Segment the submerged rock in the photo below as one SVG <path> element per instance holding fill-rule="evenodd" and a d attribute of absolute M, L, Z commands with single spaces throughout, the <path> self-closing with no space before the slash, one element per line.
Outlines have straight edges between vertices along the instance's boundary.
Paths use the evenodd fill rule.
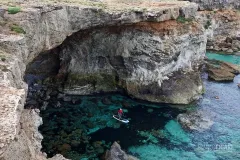
<path fill-rule="evenodd" d="M 152 107 L 151 109 L 150 107 L 147 111 L 148 113 L 152 113 L 153 111 Z"/>
<path fill-rule="evenodd" d="M 65 153 L 71 150 L 71 145 L 65 143 L 65 144 L 58 146 L 58 151 L 62 154 L 64 155 Z"/>
<path fill-rule="evenodd" d="M 209 116 L 205 115 L 204 112 L 200 111 L 197 111 L 188 113 L 180 114 L 177 117 L 178 122 L 185 128 L 192 130 L 200 131 L 204 131 L 211 128 L 210 127 L 215 123 L 213 121 L 209 119 Z"/>
<path fill-rule="evenodd" d="M 131 108 L 133 106 L 129 103 L 124 101 L 120 103 L 122 104 L 121 105 L 125 108 Z"/>
<path fill-rule="evenodd" d="M 102 103 L 105 105 L 109 105 L 113 103 L 112 102 L 110 98 L 109 97 L 105 97 L 102 99 Z"/>
<path fill-rule="evenodd" d="M 164 136 L 168 138 L 172 143 L 176 144 L 189 143 L 191 140 L 187 133 L 183 130 L 180 124 L 174 120 L 171 120 L 165 125 L 164 130 Z"/>
<path fill-rule="evenodd" d="M 81 142 L 76 140 L 72 140 L 71 142 L 71 146 L 74 147 L 78 147 L 81 143 Z"/>
<path fill-rule="evenodd" d="M 122 150 L 121 149 L 120 145 L 116 142 L 115 141 L 111 147 L 111 149 L 106 151 L 105 158 L 105 160 L 138 160 L 137 158 L 127 154 Z"/>

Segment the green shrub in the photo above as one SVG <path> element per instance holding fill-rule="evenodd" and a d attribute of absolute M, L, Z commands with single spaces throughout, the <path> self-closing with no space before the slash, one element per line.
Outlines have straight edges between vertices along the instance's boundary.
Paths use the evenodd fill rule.
<path fill-rule="evenodd" d="M 210 28 L 208 27 L 211 26 L 211 21 L 209 19 L 204 26 L 205 30 L 206 29 Z"/>
<path fill-rule="evenodd" d="M 8 13 L 11 14 L 15 14 L 21 11 L 21 8 L 19 7 L 8 7 Z"/>
<path fill-rule="evenodd" d="M 5 59 L 7 58 L 3 57 L 1 59 L 3 62 L 7 60 Z"/>
<path fill-rule="evenodd" d="M 19 33 L 26 34 L 26 33 L 23 29 L 23 28 L 15 24 L 11 26 L 11 31 L 13 31 L 17 33 Z"/>
<path fill-rule="evenodd" d="M 182 16 L 179 16 L 176 20 L 177 22 L 182 23 L 191 22 L 193 20 L 190 18 L 186 18 Z"/>
<path fill-rule="evenodd" d="M 6 56 L 1 54 L 0 55 L 1 62 L 2 60 L 3 62 L 6 61 Z M 0 53 L 1 53 L 1 52 L 0 51 Z"/>

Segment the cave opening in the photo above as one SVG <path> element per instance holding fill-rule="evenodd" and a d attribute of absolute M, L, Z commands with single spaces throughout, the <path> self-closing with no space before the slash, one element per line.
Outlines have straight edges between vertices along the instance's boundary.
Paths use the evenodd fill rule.
<path fill-rule="evenodd" d="M 87 43 L 87 47 L 82 46 L 79 50 L 77 43 L 79 37 L 85 39 L 82 33 L 76 33 L 72 37 L 68 37 L 63 44 L 54 49 L 41 54 L 29 64 L 26 71 L 25 80 L 29 86 L 28 95 L 25 108 L 37 108 L 41 110 L 40 115 L 43 119 L 43 123 L 39 128 L 39 132 L 43 135 L 42 146 L 42 151 L 47 153 L 48 158 L 60 153 L 65 157 L 70 159 L 77 160 L 86 158 L 91 159 L 104 159 L 105 151 L 110 148 L 111 144 L 116 141 L 121 145 L 122 149 L 135 156 L 143 159 L 154 158 L 168 157 L 169 154 L 176 159 L 183 156 L 197 158 L 199 157 L 204 158 L 206 152 L 200 153 L 195 149 L 209 140 L 213 146 L 219 144 L 223 138 L 225 142 L 228 142 L 228 136 L 223 136 L 222 127 L 227 127 L 231 126 L 231 118 L 224 116 L 231 112 L 228 102 L 233 106 L 238 103 L 236 98 L 238 91 L 234 83 L 220 84 L 208 81 L 203 77 L 206 88 L 206 92 L 200 100 L 195 103 L 188 105 L 178 106 L 174 108 L 169 104 L 151 103 L 134 99 L 121 92 L 114 92 L 110 86 L 120 83 L 124 86 L 123 77 L 128 75 L 127 71 L 132 71 L 126 63 L 132 63 L 135 68 L 137 64 L 151 71 L 157 66 L 147 63 L 138 61 L 131 57 L 117 56 L 110 56 L 112 49 L 108 43 L 102 49 L 99 40 L 102 36 L 97 36 L 96 41 L 92 42 L 90 37 L 89 43 L 84 41 L 80 44 Z M 164 86 L 169 96 L 172 92 L 172 81 L 177 82 L 181 79 L 185 81 L 175 84 L 181 88 L 185 88 L 194 77 L 191 75 L 186 77 L 179 73 L 173 76 Z M 117 121 L 111 117 L 119 108 L 123 108 L 125 115 L 130 120 L 130 124 L 124 124 Z M 94 72 L 103 71 L 109 71 L 107 67 L 119 71 L 118 74 L 111 72 L 115 76 L 109 76 L 109 74 L 89 74 L 83 71 L 88 70 L 91 66 Z M 83 60 L 81 58 L 85 56 L 92 51 L 94 47 L 102 51 L 102 53 L 108 52 L 108 56 L 98 55 L 97 57 L 91 56 Z M 221 115 L 212 118 L 217 125 L 211 128 L 212 122 L 205 118 L 211 117 L 210 113 L 214 112 L 219 109 L 219 106 L 223 107 Z M 186 124 L 195 127 L 193 131 L 185 130 L 178 122 L 179 115 L 185 118 Z M 147 85 L 140 93 L 144 95 L 152 94 Z M 214 93 L 222 94 L 221 100 L 217 101 L 213 96 Z M 177 62 L 182 53 L 177 52 L 177 55 L 173 56 L 173 61 Z M 208 153 L 212 157 L 218 158 L 222 155 L 215 155 L 214 150 Z M 205 131 L 201 132 L 196 131 L 199 127 L 203 127 Z M 207 114 L 202 123 L 201 113 Z M 170 63 L 171 59 L 164 59 L 164 64 Z M 80 58 L 73 54 L 73 49 L 75 53 L 81 53 Z M 160 92 L 154 85 L 150 90 L 154 90 Z M 89 86 L 91 90 L 87 90 L 81 86 Z M 154 61 L 161 61 L 158 55 Z M 91 91 L 104 91 L 97 94 Z M 71 65 L 71 72 L 69 73 L 69 66 L 67 63 Z M 197 76 L 195 82 L 199 82 L 199 76 Z M 223 120 L 228 126 L 224 126 L 222 122 Z M 234 136 L 239 133 L 232 131 Z M 100 70 L 94 70 L 97 65 Z M 182 100 L 182 95 L 183 91 L 181 91 L 180 97 Z M 112 79 L 107 82 L 105 78 Z M 236 111 L 233 116 L 238 116 Z M 86 92 L 78 92 L 83 89 Z M 91 32 L 93 33 L 102 31 L 103 30 Z M 143 52 L 132 52 L 138 54 Z M 107 83 L 103 88 L 101 85 Z M 64 89 L 68 83 L 67 90 Z M 78 88 L 76 93 L 74 88 Z M 71 73 L 77 73 L 73 76 Z M 93 58 L 93 62 L 89 61 Z M 78 73 L 83 73 L 84 76 Z"/>
<path fill-rule="evenodd" d="M 48 157 L 51 157 L 59 153 L 70 159 L 92 158 L 99 158 L 103 157 L 106 150 L 109 149 L 114 141 L 118 141 L 121 145 L 123 149 L 127 150 L 130 146 L 143 144 L 145 139 L 142 135 L 147 134 L 142 131 L 151 132 L 158 135 L 158 143 L 163 143 L 168 144 L 169 140 L 165 138 L 161 137 L 161 133 L 160 129 L 164 127 L 168 121 L 173 119 L 183 111 L 176 109 L 172 109 L 164 104 L 160 104 L 148 103 L 144 101 L 140 101 L 133 99 L 122 93 L 104 93 L 85 96 L 71 95 L 64 94 L 50 83 L 46 83 L 50 77 L 55 77 L 58 73 L 60 62 L 58 54 L 56 54 L 59 48 L 57 48 L 41 54 L 32 61 L 29 65 L 26 72 L 25 79 L 29 86 L 27 101 L 25 107 L 28 108 L 37 108 L 41 110 L 40 115 L 43 119 L 43 123 L 39 128 L 40 133 L 43 135 L 42 146 L 42 151 L 47 153 Z M 118 108 L 123 108 L 126 116 L 131 118 L 131 124 L 127 125 L 119 122 L 112 118 L 112 115 L 115 114 Z M 161 123 L 153 123 L 158 120 Z M 139 130 L 141 134 L 138 133 Z"/>
<path fill-rule="evenodd" d="M 100 92 L 83 95 L 65 93 L 64 88 L 65 83 L 69 83 L 68 78 L 70 74 L 66 72 L 68 69 L 62 59 L 63 57 L 62 52 L 70 52 L 65 50 L 69 37 L 61 45 L 51 50 L 39 54 L 27 67 L 24 78 L 28 85 L 28 94 L 25 107 L 31 109 L 35 108 L 40 109 L 40 115 L 43 119 L 43 123 L 39 128 L 39 132 L 43 135 L 42 146 L 42 151 L 46 153 L 48 157 L 52 157 L 57 154 L 61 153 L 64 157 L 76 160 L 83 158 L 103 158 L 106 150 L 109 149 L 114 141 L 118 141 L 125 151 L 131 146 L 143 144 L 148 142 L 157 144 L 162 143 L 167 145 L 171 142 L 162 134 L 164 134 L 162 130 L 168 122 L 176 118 L 179 113 L 186 112 L 175 108 L 169 108 L 167 104 L 151 103 L 140 100 L 133 99 L 125 94 L 124 90 L 118 88 L 117 90 L 103 90 L 99 84 L 106 83 L 95 79 L 94 82 L 87 76 L 79 84 L 93 84 L 94 87 L 100 88 Z M 117 70 L 122 71 L 120 75 L 113 72 L 114 76 L 114 83 L 124 83 L 119 76 L 126 76 L 124 60 L 121 55 L 104 57 L 98 56 L 98 63 L 100 68 L 106 67 L 106 60 Z M 112 115 L 116 113 L 119 108 L 123 108 L 126 117 L 130 117 L 131 124 L 124 124 L 119 122 L 112 118 Z M 109 79 L 108 75 L 100 75 L 92 78 L 101 78 L 106 76 Z M 156 138 L 148 139 L 150 135 L 155 135 Z M 106 86 L 113 84 L 111 81 Z M 157 121 L 160 123 L 155 123 Z"/>

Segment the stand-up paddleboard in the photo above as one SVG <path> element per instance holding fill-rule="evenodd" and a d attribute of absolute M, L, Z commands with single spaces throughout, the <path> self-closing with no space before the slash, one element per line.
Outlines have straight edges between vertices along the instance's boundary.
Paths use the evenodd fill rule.
<path fill-rule="evenodd" d="M 113 119 L 114 117 L 115 119 L 124 123 L 129 123 L 129 120 L 127 119 L 118 119 L 120 118 L 116 115 L 113 115 Z"/>

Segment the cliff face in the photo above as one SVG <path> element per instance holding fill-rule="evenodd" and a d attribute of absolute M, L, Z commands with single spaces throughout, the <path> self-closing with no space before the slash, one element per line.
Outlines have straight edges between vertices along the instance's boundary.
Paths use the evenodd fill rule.
<path fill-rule="evenodd" d="M 68 75 L 67 80 L 65 83 L 64 92 L 71 94 L 89 94 L 101 91 L 116 91 L 117 87 L 124 88 L 129 95 L 142 99 L 155 102 L 178 103 L 188 103 L 195 99 L 201 93 L 203 88 L 201 82 L 198 71 L 198 67 L 202 60 L 205 52 L 206 38 L 201 25 L 195 22 L 184 23 L 178 23 L 173 20 L 160 23 L 149 22 L 141 23 L 137 23 L 133 25 L 108 27 L 80 32 L 68 38 L 61 48 L 61 54 L 60 59 L 62 59 L 61 72 Z"/>
<path fill-rule="evenodd" d="M 221 9 L 232 8 L 239 9 L 240 7 L 240 2 L 237 0 L 188 0 L 188 1 L 197 3 L 198 5 L 199 3 L 199 9 L 202 10 L 206 10 Z"/>
<path fill-rule="evenodd" d="M 217 51 L 223 52 L 231 54 L 240 50 L 240 31 L 239 33 L 240 27 L 240 14 L 239 12 L 240 2 L 235 0 L 188 0 L 190 1 L 199 4 L 199 9 L 202 10 L 198 12 L 197 17 L 198 22 L 202 23 L 205 27 L 207 36 L 208 36 L 207 49 Z"/>
<path fill-rule="evenodd" d="M 238 11 L 234 10 L 224 10 L 222 11 L 218 11 L 212 12 L 207 11 L 199 12 L 199 19 L 201 19 L 203 24 L 204 24 L 207 29 L 208 37 L 207 49 L 226 52 L 230 54 L 234 52 L 236 52 L 240 50 L 240 31 L 239 33 L 240 27 L 240 15 Z"/>
<path fill-rule="evenodd" d="M 7 5 L 1 5 L 0 16 L 1 23 L 0 28 L 0 89 L 1 87 L 0 106 L 1 120 L 0 122 L 1 134 L 0 145 L 0 159 L 16 159 L 20 160 L 35 159 L 45 159 L 45 155 L 40 152 L 40 147 L 41 135 L 37 132 L 37 128 L 40 124 L 41 120 L 35 110 L 24 110 L 24 103 L 26 99 L 27 87 L 23 80 L 26 65 L 34 59 L 39 53 L 56 47 L 62 43 L 66 38 L 76 32 L 89 29 L 92 30 L 89 34 L 92 39 L 86 37 L 86 42 L 79 42 L 73 41 L 74 37 L 69 38 L 69 44 L 75 44 L 80 45 L 72 48 L 73 54 L 71 55 L 62 50 L 64 61 L 61 63 L 68 62 L 68 70 L 61 69 L 67 73 L 91 73 L 100 72 L 103 68 L 104 74 L 117 75 L 120 79 L 116 81 L 124 80 L 122 85 L 128 92 L 136 97 L 152 101 L 159 101 L 154 99 L 160 98 L 160 101 L 177 103 L 186 103 L 193 99 L 201 90 L 201 84 L 198 73 L 194 72 L 204 53 L 206 40 L 203 33 L 200 28 L 196 26 L 195 22 L 184 24 L 171 23 L 162 21 L 174 20 L 181 15 L 184 19 L 194 17 L 196 13 L 197 8 L 196 4 L 186 2 L 154 3 L 147 7 L 141 4 L 126 7 L 127 9 L 123 10 L 114 6 L 106 7 L 79 5 L 50 5 L 38 4 L 29 0 L 28 4 L 24 3 L 20 4 L 22 10 L 15 14 L 9 14 Z M 131 25 L 118 33 L 110 33 L 110 26 L 120 26 L 124 24 L 133 24 L 146 21 L 155 22 L 163 22 L 156 26 L 164 29 L 158 32 L 158 29 L 148 30 L 144 29 L 146 24 Z M 79 63 L 73 62 L 78 59 L 71 56 L 79 56 L 86 59 L 96 58 L 88 62 L 85 72 L 80 68 L 77 69 L 73 66 L 82 67 Z M 92 51 L 86 50 L 86 57 L 78 53 L 75 48 L 82 50 L 84 45 L 86 49 L 92 49 Z M 182 88 L 185 88 L 186 94 L 183 100 L 178 99 L 182 93 Z M 168 86 L 173 86 L 177 88 L 173 93 L 170 92 Z M 159 90 L 167 95 L 168 99 L 159 94 Z M 96 46 L 91 46 L 91 40 L 97 41 Z M 154 92 L 144 89 L 151 87 Z M 92 27 L 101 27 L 94 31 Z M 105 30 L 100 26 L 108 26 Z M 96 63 L 96 71 L 92 64 Z M 106 46 L 112 46 L 112 51 Z M 159 87 L 165 85 L 165 90 Z M 86 64 L 84 60 L 78 62 Z M 86 33 L 77 33 L 76 36 Z M 193 74 L 195 78 L 190 81 Z M 69 87 L 65 90 L 70 92 Z M 187 34 L 187 30 L 192 31 Z M 112 52 L 115 48 L 117 52 Z M 135 64 L 130 67 L 130 63 Z M 69 78 L 67 82 L 72 82 Z M 147 27 L 152 25 L 150 22 Z M 95 56 L 94 51 L 98 52 Z M 190 84 L 189 88 L 185 87 Z M 95 63 L 102 60 L 102 62 Z"/>

